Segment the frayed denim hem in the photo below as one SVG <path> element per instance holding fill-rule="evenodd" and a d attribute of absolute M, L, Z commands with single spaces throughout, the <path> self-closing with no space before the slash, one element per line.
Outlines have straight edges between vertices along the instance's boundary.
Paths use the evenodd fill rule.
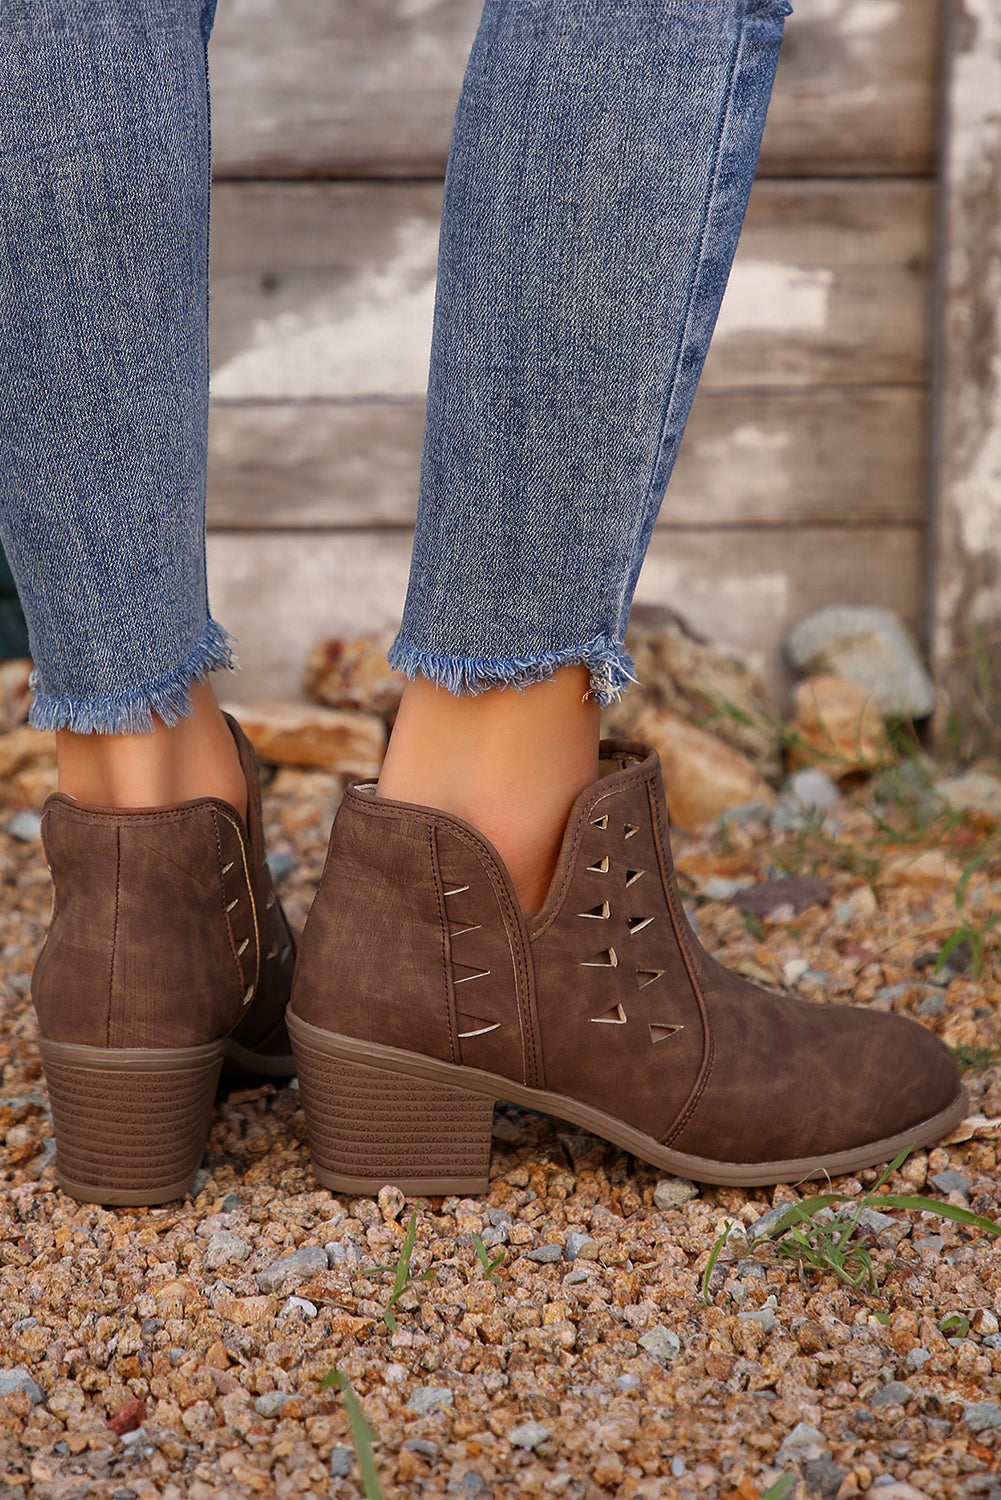
<path fill-rule="evenodd" d="M 478 694 L 489 689 L 512 686 L 519 689 L 551 678 L 559 668 L 570 665 L 584 665 L 590 673 L 590 696 L 602 707 L 618 700 L 629 682 L 637 682 L 630 656 L 606 637 L 598 636 L 583 645 L 521 658 L 475 658 L 457 657 L 420 650 L 396 638 L 388 654 L 389 665 L 410 678 L 420 675 L 457 696 Z"/>
<path fill-rule="evenodd" d="M 36 693 L 30 708 L 29 721 L 36 729 L 49 730 L 66 729 L 79 733 L 152 733 L 154 713 L 169 727 L 192 712 L 190 686 L 193 681 L 204 682 L 211 671 L 234 667 L 236 663 L 232 636 L 210 618 L 201 640 L 181 666 L 170 676 L 114 696 L 79 700 Z M 31 688 L 37 688 L 38 670 L 31 675 Z"/>

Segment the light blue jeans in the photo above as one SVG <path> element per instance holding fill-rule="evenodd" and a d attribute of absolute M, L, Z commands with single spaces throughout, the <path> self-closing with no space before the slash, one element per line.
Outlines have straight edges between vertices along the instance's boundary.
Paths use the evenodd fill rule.
<path fill-rule="evenodd" d="M 461 692 L 540 680 L 562 664 L 585 663 L 599 702 L 615 699 L 632 673 L 622 642 L 637 577 L 676 454 L 731 265 L 754 169 L 785 16 L 786 0 L 487 0 L 459 100 L 446 179 L 426 430 L 412 571 L 392 664 Z M 33 724 L 105 732 L 150 729 L 154 712 L 170 724 L 190 708 L 190 681 L 232 661 L 229 637 L 208 611 L 204 537 L 208 384 L 209 111 L 206 54 L 215 0 L 4 0 L 0 9 L 0 366 L 0 530 L 24 606 L 35 664 Z"/>

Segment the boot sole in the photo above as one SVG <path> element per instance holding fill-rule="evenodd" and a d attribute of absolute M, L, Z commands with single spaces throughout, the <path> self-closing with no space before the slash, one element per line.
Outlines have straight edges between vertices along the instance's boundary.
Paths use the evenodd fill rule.
<path fill-rule="evenodd" d="M 295 1070 L 291 1058 L 259 1058 L 238 1044 L 223 1039 L 196 1047 L 172 1049 L 102 1048 L 38 1039 L 51 1106 L 56 1147 L 57 1182 L 62 1191 L 79 1201 L 111 1206 L 152 1206 L 182 1198 L 190 1192 L 205 1151 L 217 1088 L 224 1065 L 239 1073 L 287 1077 Z"/>
<path fill-rule="evenodd" d="M 479 1194 L 488 1189 L 493 1105 L 504 1099 L 571 1122 L 671 1174 L 713 1185 L 751 1187 L 837 1176 L 890 1161 L 903 1149 L 930 1145 L 958 1125 L 969 1105 L 964 1087 L 945 1110 L 892 1136 L 830 1154 L 759 1163 L 722 1162 L 674 1151 L 610 1115 L 566 1096 L 531 1088 L 492 1073 L 329 1032 L 303 1021 L 289 1008 L 287 1022 L 297 1066 L 314 1173 L 319 1182 L 333 1191 L 367 1195 L 389 1183 L 412 1195 Z"/>

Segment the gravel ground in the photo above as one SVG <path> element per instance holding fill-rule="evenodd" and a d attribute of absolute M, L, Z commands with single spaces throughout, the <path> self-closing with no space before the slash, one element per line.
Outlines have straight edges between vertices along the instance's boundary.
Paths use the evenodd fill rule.
<path fill-rule="evenodd" d="M 496 1116 L 491 1191 L 484 1200 L 405 1200 L 395 1188 L 359 1201 L 318 1190 L 310 1172 L 297 1090 L 259 1086 L 221 1098 L 195 1198 L 160 1209 L 112 1211 L 78 1205 L 56 1191 L 49 1119 L 27 988 L 49 908 L 49 883 L 39 847 L 22 817 L 19 838 L 0 833 L 3 914 L 0 1250 L 0 1496 L 77 1497 L 362 1495 L 344 1397 L 319 1382 L 335 1364 L 349 1379 L 376 1434 L 372 1449 L 384 1495 L 504 1495 L 757 1497 L 786 1474 L 790 1496 L 1001 1496 L 1001 1264 L 996 1240 L 947 1220 L 901 1211 L 875 1223 L 870 1245 L 879 1293 L 862 1296 L 781 1256 L 754 1222 L 798 1191 L 701 1189 L 669 1179 L 562 1123 L 502 1106 Z M 819 1001 L 841 998 L 916 1014 L 953 1045 L 998 1053 L 997 982 L 930 970 L 943 937 L 956 926 L 955 881 L 977 855 L 991 856 L 966 886 L 964 910 L 976 930 L 1001 908 L 1001 864 L 995 836 L 961 819 L 915 821 L 889 799 L 886 814 L 897 834 L 844 801 L 825 822 L 778 831 L 754 820 L 675 844 L 683 883 L 707 946 L 751 976 Z M 967 1073 L 975 1114 L 952 1143 L 911 1158 L 888 1184 L 1001 1218 L 995 1169 L 1001 1075 L 986 1066 Z M 271 842 L 290 916 L 301 923 L 318 879 L 339 782 L 328 775 L 281 770 L 265 794 Z M 727 903 L 734 889 L 780 875 L 824 880 L 820 903 L 793 914 L 803 890 L 758 893 L 758 918 Z M 418 1216 L 412 1271 L 431 1273 L 397 1302 L 395 1333 L 383 1321 L 395 1262 L 413 1209 Z M 699 1283 L 725 1222 L 735 1225 L 712 1273 L 707 1304 Z M 487 1280 L 472 1236 L 507 1258 Z M 835 1183 L 851 1197 L 873 1185 L 875 1172 Z"/>

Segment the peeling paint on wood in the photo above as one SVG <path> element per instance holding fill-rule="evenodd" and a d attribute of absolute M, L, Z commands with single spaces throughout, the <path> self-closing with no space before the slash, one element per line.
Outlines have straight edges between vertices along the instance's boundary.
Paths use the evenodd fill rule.
<path fill-rule="evenodd" d="M 255 399 L 326 398 L 382 395 L 423 396 L 426 387 L 441 189 L 436 184 L 220 184 L 213 205 L 212 389 L 215 397 Z M 830 384 L 918 384 L 926 377 L 927 304 L 934 196 L 928 183 L 763 182 L 756 184 L 703 382 L 706 387 Z"/>
<path fill-rule="evenodd" d="M 996 0 L 954 0 L 948 7 L 948 70 L 938 371 L 939 411 L 934 602 L 933 655 L 940 698 L 934 723 L 941 742 L 966 752 L 1001 749 L 1001 192 L 1001 13 Z"/>
<path fill-rule="evenodd" d="M 227 0 L 219 6 L 210 54 L 214 93 L 214 152 L 217 176 L 229 177 L 441 176 L 467 56 L 482 8 L 481 0 L 285 0 Z M 787 28 L 761 156 L 764 175 L 929 174 L 934 160 L 934 92 L 938 0 L 797 0 Z"/>

